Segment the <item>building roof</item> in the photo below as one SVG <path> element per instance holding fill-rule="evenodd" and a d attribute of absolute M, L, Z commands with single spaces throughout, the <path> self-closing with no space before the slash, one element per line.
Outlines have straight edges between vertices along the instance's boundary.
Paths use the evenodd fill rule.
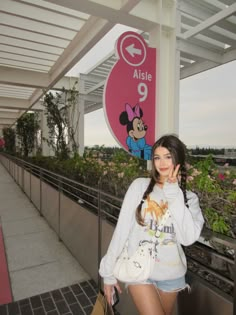
<path fill-rule="evenodd" d="M 147 0 L 102 0 L 69 0 L 5 0 L 0 3 L 0 123 L 0 129 L 6 126 L 11 126 L 21 114 L 29 109 L 40 109 L 39 101 L 45 90 L 63 87 L 72 87 L 76 79 L 65 77 L 66 73 L 91 50 L 98 41 L 118 23 L 132 27 L 142 32 L 147 40 L 150 30 L 159 25 L 168 32 L 176 30 L 177 45 L 176 49 L 180 52 L 180 79 L 185 78 L 236 59 L 236 0 L 168 0 L 163 0 L 163 11 L 176 14 L 178 25 L 173 25 L 167 14 L 165 19 L 157 14 L 155 1 Z M 112 53 L 101 61 L 86 74 L 79 77 L 85 81 L 85 88 L 81 96 L 85 98 L 85 114 L 101 107 L 103 88 L 106 77 L 115 61 L 115 57 Z"/>

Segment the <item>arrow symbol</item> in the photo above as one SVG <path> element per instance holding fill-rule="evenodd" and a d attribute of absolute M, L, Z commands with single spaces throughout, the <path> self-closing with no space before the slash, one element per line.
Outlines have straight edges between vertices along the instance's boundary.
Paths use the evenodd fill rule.
<path fill-rule="evenodd" d="M 134 57 L 136 53 L 136 55 L 141 55 L 142 53 L 141 49 L 138 49 L 134 47 L 134 44 L 132 44 L 127 47 L 126 48 L 126 49 L 131 56 Z"/>

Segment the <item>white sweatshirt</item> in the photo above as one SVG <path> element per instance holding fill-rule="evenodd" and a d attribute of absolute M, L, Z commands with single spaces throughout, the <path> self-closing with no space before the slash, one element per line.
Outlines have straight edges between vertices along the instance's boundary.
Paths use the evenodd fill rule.
<path fill-rule="evenodd" d="M 155 185 L 147 200 L 142 204 L 142 216 L 144 217 L 145 227 L 138 224 L 135 217 L 136 209 L 142 198 L 144 192 L 150 182 L 150 178 L 138 178 L 132 182 L 125 195 L 116 227 L 113 236 L 106 254 L 101 260 L 99 272 L 104 279 L 104 283 L 109 284 L 115 284 L 117 281 L 113 275 L 114 265 L 128 239 L 128 249 L 129 255 L 133 254 L 141 241 L 155 242 L 156 254 L 155 266 L 150 278 L 154 280 L 165 280 L 176 279 L 185 275 L 187 269 L 186 260 L 181 244 L 187 246 L 195 242 L 199 238 L 204 222 L 197 195 L 187 190 L 188 207 L 186 207 L 182 190 L 179 188 L 178 183 L 165 183 L 162 189 Z M 168 207 L 171 215 L 165 223 L 161 233 L 158 237 L 153 237 L 156 231 L 162 215 Z"/>

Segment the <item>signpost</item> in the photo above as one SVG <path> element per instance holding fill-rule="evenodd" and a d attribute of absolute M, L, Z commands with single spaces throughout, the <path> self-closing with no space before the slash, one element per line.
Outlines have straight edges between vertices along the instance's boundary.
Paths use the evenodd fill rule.
<path fill-rule="evenodd" d="M 132 154 L 149 161 L 151 157 L 151 147 L 155 140 L 155 124 L 156 90 L 156 49 L 148 47 L 142 36 L 134 32 L 124 32 L 118 39 L 116 45 L 116 54 L 118 59 L 111 71 L 107 79 L 104 90 L 104 106 L 106 119 L 109 127 L 114 137 L 121 146 Z"/>

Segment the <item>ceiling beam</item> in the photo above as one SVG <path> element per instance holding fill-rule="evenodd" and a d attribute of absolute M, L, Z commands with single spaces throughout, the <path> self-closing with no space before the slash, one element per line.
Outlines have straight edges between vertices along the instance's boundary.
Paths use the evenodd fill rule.
<path fill-rule="evenodd" d="M 220 9 L 217 10 L 215 9 L 210 10 L 210 8 L 205 6 L 199 5 L 198 1 L 192 2 L 181 1 L 180 4 L 178 1 L 178 8 L 181 12 L 181 14 L 183 13 L 187 14 L 191 19 L 191 17 L 196 18 L 202 21 L 204 21 L 216 14 L 220 12 Z M 227 19 L 224 19 L 217 22 L 216 25 L 230 32 L 234 33 L 235 31 L 235 24 L 231 22 Z M 231 1 L 235 2 L 235 0 Z"/>
<path fill-rule="evenodd" d="M 0 66 L 0 84 L 19 86 L 34 88 L 46 89 L 48 86 L 50 82 L 50 75 L 45 73 L 42 73 L 20 69 L 8 67 Z M 63 88 L 67 89 L 71 89 L 78 80 L 78 77 L 62 77 L 53 87 L 53 89 L 61 90 Z"/>
<path fill-rule="evenodd" d="M 89 95 L 83 94 L 79 94 L 79 99 L 86 101 L 88 101 L 96 103 L 101 103 L 102 105 L 103 101 L 103 97 L 101 96 Z"/>
<path fill-rule="evenodd" d="M 202 31 L 211 27 L 220 21 L 232 15 L 236 12 L 236 3 L 232 4 L 232 5 L 210 17 L 208 19 L 187 31 L 183 34 L 182 34 L 184 39 L 188 39 L 202 32 Z"/>
<path fill-rule="evenodd" d="M 97 103 L 95 104 L 90 106 L 86 106 L 85 109 L 84 113 L 87 114 L 94 111 L 102 108 L 102 104 L 101 103 Z"/>
<path fill-rule="evenodd" d="M 44 111 L 45 110 L 45 106 L 41 104 L 44 102 L 39 101 L 33 105 L 30 109 L 32 111 Z"/>
<path fill-rule="evenodd" d="M 98 83 L 92 87 L 90 89 L 86 90 L 86 94 L 87 94 L 91 93 L 100 88 L 103 87 L 106 81 L 107 80 L 104 80 Z"/>
<path fill-rule="evenodd" d="M 193 64 L 189 67 L 185 67 L 180 70 L 180 78 L 181 80 L 189 77 L 194 75 L 205 71 L 213 68 L 217 66 L 220 66 L 216 63 L 211 61 L 203 61 L 195 64 Z"/>
<path fill-rule="evenodd" d="M 87 81 L 91 81 L 95 83 L 99 83 L 100 81 L 104 80 L 104 78 L 100 76 L 88 74 L 80 74 L 79 76 L 80 80 L 81 82 L 81 80 L 86 82 Z"/>
<path fill-rule="evenodd" d="M 0 66 L 0 84 L 4 84 L 11 85 L 28 87 L 37 88 L 43 88 L 47 86 L 49 82 L 49 76 L 45 73 L 40 73 L 35 71 L 31 71 L 20 69 L 13 68 L 9 67 Z"/>
<path fill-rule="evenodd" d="M 210 50 L 191 43 L 189 43 L 183 40 L 179 39 L 178 41 L 177 39 L 177 50 L 180 50 L 178 51 L 183 52 L 193 56 L 193 61 L 195 56 L 212 61 L 216 63 L 221 64 L 222 62 L 222 55 L 218 53 L 211 51 Z"/>
<path fill-rule="evenodd" d="M 70 90 L 74 87 L 78 87 L 78 83 L 79 79 L 78 77 L 69 77 L 65 76 L 59 80 L 53 87 L 52 89 L 55 90 L 60 90 L 64 89 L 66 90 Z"/>
<path fill-rule="evenodd" d="M 0 129 L 2 132 L 2 129 L 10 127 L 10 124 L 1 124 L 0 122 Z"/>
<path fill-rule="evenodd" d="M 0 117 L 0 124 L 3 125 L 11 125 L 17 120 L 15 119 L 7 118 L 3 118 L 1 119 Z"/>
<path fill-rule="evenodd" d="M 156 26 L 161 23 L 161 19 L 154 22 L 150 20 L 150 16 L 144 11 L 142 17 L 136 16 L 129 13 L 141 0 L 132 0 L 120 1 L 121 5 L 117 8 L 114 8 L 114 1 L 106 1 L 105 5 L 100 3 L 94 1 L 82 0 L 69 0 L 71 1 L 63 0 L 44 0 L 47 2 L 53 3 L 70 9 L 82 12 L 88 14 L 92 16 L 97 16 L 110 22 L 116 24 L 121 24 L 125 25 L 145 31 L 149 31 Z M 166 27 L 170 27 L 167 18 L 166 22 L 162 20 Z M 157 9 L 156 8 L 156 3 L 153 4 L 153 10 Z"/>
<path fill-rule="evenodd" d="M 75 37 L 64 52 L 60 57 L 52 68 L 49 74 L 50 76 L 50 82 L 48 86 L 48 90 L 52 88 L 78 61 L 82 58 L 114 25 L 111 23 L 95 17 L 91 17 L 85 24 L 80 31 Z M 41 98 L 43 94 L 41 89 L 37 89 L 32 95 L 29 101 L 31 107 Z"/>
<path fill-rule="evenodd" d="M 128 0 L 120 1 L 119 12 L 115 9 L 95 2 L 84 0 L 79 1 L 75 0 L 69 1 L 57 0 L 59 1 L 49 0 L 44 1 L 90 14 L 94 14 L 96 16 L 91 16 L 88 20 L 82 27 L 78 33 L 53 66 L 48 74 L 42 73 L 36 81 L 33 77 L 27 76 L 24 82 L 21 81 L 25 76 L 18 72 L 17 79 L 14 80 L 14 75 L 9 73 L 7 74 L 6 79 L 2 74 L 0 82 L 5 82 L 5 84 L 9 84 L 13 82 L 18 85 L 38 87 L 32 94 L 28 102 L 23 103 L 20 100 L 17 104 L 8 102 L 2 104 L 3 108 L 18 108 L 28 110 L 41 98 L 44 92 L 42 89 L 44 88 L 48 90 L 53 88 L 53 87 L 77 62 L 83 58 L 90 49 L 117 23 L 128 25 L 139 28 L 140 27 L 144 30 L 149 30 L 158 24 L 154 23 L 146 19 L 130 15 L 129 13 L 141 0 Z M 106 4 L 111 6 L 111 2 L 107 1 Z M 26 72 L 29 74 L 34 75 L 32 72 Z"/>
<path fill-rule="evenodd" d="M 29 101 L 16 98 L 4 97 L 0 97 L 0 110 L 2 109 L 17 110 L 24 111 L 20 113 L 23 114 L 25 110 L 26 111 L 29 110 Z M 45 109 L 41 102 L 37 102 L 30 110 L 37 111 L 42 111 Z"/>
<path fill-rule="evenodd" d="M 25 110 L 27 110 L 28 109 L 30 104 L 29 101 L 21 99 L 6 97 L 0 97 L 0 108 L 7 109 Z"/>
<path fill-rule="evenodd" d="M 225 53 L 222 57 L 223 63 L 226 63 L 236 60 L 236 49 L 230 49 L 229 51 Z"/>
<path fill-rule="evenodd" d="M 5 111 L 1 111 L 1 107 L 0 109 L 0 119 L 5 118 L 17 119 L 21 114 L 21 112 L 15 112 Z"/>
<path fill-rule="evenodd" d="M 184 79 L 191 76 L 211 69 L 217 66 L 219 66 L 219 64 L 215 62 L 204 60 L 201 62 L 199 62 L 195 64 L 193 64 L 189 67 L 185 67 L 180 70 L 180 79 Z M 223 64 L 236 60 L 236 49 L 232 49 L 223 55 L 222 60 L 222 64 Z"/>
<path fill-rule="evenodd" d="M 185 1 L 178 1 L 177 8 L 181 13 L 181 14 L 184 13 L 192 17 L 194 17 L 203 21 L 204 20 L 208 19 L 211 15 L 212 17 L 212 12 L 209 12 L 209 10 L 193 4 Z"/>

